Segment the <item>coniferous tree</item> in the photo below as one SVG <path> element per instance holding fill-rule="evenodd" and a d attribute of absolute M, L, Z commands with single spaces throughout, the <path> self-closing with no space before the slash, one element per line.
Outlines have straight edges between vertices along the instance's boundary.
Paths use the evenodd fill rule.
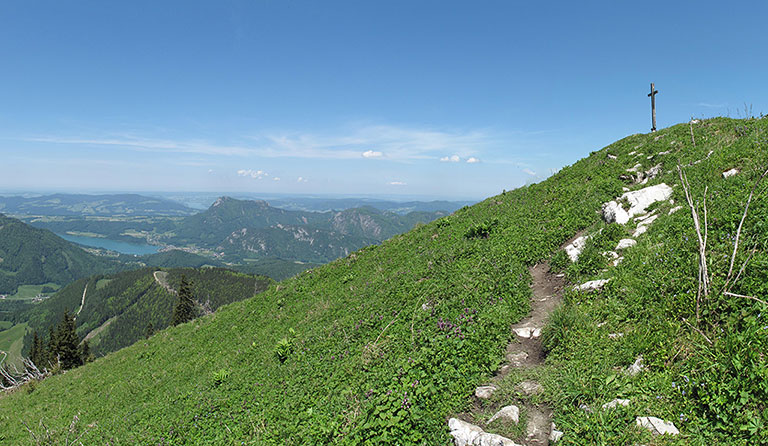
<path fill-rule="evenodd" d="M 50 325 L 48 340 L 46 350 L 47 355 L 47 360 L 51 367 L 55 367 L 59 361 L 59 345 L 58 334 L 54 327 Z"/>
<path fill-rule="evenodd" d="M 154 327 L 152 323 L 150 321 L 147 326 L 145 332 L 145 338 L 150 338 L 154 333 Z"/>
<path fill-rule="evenodd" d="M 79 347 L 79 350 L 81 359 L 81 363 L 84 364 L 93 361 L 93 356 L 90 352 L 89 344 L 87 340 L 83 340 Z"/>
<path fill-rule="evenodd" d="M 63 369 L 70 369 L 82 365 L 82 360 L 79 347 L 79 339 L 76 333 L 76 325 L 73 314 L 72 316 L 67 309 L 65 311 L 62 320 L 57 329 L 58 345 L 58 356 Z"/>
<path fill-rule="evenodd" d="M 42 338 L 38 335 L 37 331 L 34 331 L 32 344 L 29 355 L 29 359 L 33 362 L 38 369 L 41 369 L 47 367 L 48 357 Z"/>
<path fill-rule="evenodd" d="M 192 296 L 191 288 L 184 275 L 182 274 L 178 291 L 178 301 L 173 314 L 172 323 L 174 326 L 194 319 L 195 315 L 195 303 Z"/>

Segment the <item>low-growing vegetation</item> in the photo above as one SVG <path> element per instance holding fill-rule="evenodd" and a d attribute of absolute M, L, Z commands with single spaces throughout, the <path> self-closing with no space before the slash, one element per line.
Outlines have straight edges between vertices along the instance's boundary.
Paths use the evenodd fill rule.
<path fill-rule="evenodd" d="M 764 186 L 758 189 L 740 233 L 741 246 L 735 257 L 739 279 L 727 273 L 747 195 L 768 163 L 765 135 L 768 120 L 734 120 L 719 118 L 667 128 L 655 134 L 630 136 L 564 169 L 543 182 L 498 195 L 384 242 L 277 284 L 259 296 L 222 307 L 216 313 L 165 330 L 86 365 L 38 383 L 33 393 L 17 392 L 0 397 L 0 438 L 9 443 L 27 442 L 42 422 L 50 439 L 63 438 L 74 417 L 89 429 L 78 432 L 83 443 L 165 444 L 448 444 L 447 416 L 467 410 L 473 389 L 497 371 L 511 335 L 509 327 L 528 312 L 530 293 L 528 267 L 549 258 L 574 283 L 600 278 L 612 279 L 599 293 L 567 291 L 564 306 L 555 312 L 543 337 L 549 358 L 537 377 L 545 388 L 535 402 L 551 405 L 564 444 L 767 444 L 766 369 L 766 254 L 768 209 Z M 615 248 L 617 240 L 631 236 L 635 221 L 625 226 L 603 224 L 599 211 L 603 203 L 642 186 L 627 178 L 627 170 L 639 162 L 646 169 L 659 164 L 662 173 L 646 184 L 675 183 L 673 201 L 657 205 L 658 219 L 614 268 L 603 252 Z M 676 168 L 679 163 L 684 168 L 701 212 L 706 191 L 710 293 L 696 312 L 699 245 Z M 676 422 L 681 435 L 655 437 L 634 427 L 636 416 L 655 416 Z M 557 248 L 582 230 L 591 236 L 579 260 L 573 264 Z M 615 398 L 630 398 L 630 405 L 602 411 L 601 406 Z M 644 371 L 634 377 L 623 371 L 641 355 Z M 722 171 L 738 167 L 741 174 L 724 180 Z M 519 427 L 505 426 L 509 436 L 521 432 Z M 669 215 L 676 204 L 685 207 Z M 509 380 L 525 377 L 513 372 Z"/>

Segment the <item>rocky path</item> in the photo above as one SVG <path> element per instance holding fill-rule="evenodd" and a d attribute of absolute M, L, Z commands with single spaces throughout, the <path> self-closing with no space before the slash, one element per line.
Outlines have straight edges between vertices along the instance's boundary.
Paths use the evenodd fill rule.
<path fill-rule="evenodd" d="M 510 328 L 515 333 L 515 339 L 507 346 L 506 355 L 507 361 L 488 385 L 477 388 L 474 396 L 479 400 L 475 410 L 480 411 L 485 400 L 491 397 L 512 370 L 521 368 L 532 369 L 542 366 L 544 359 L 541 338 L 541 332 L 550 314 L 560 305 L 565 281 L 562 275 L 553 274 L 550 270 L 548 263 L 540 263 L 530 269 L 532 280 L 531 314 Z M 521 410 L 527 414 L 526 431 L 522 440 L 524 446 L 547 446 L 551 439 L 559 438 L 557 432 L 552 429 L 552 414 L 550 408 L 532 404 L 526 400 L 541 391 L 541 386 L 535 381 L 527 380 L 516 384 L 515 389 L 524 397 L 507 406 L 501 407 L 492 419 L 505 418 L 517 424 Z M 481 428 L 457 419 L 450 419 L 449 426 L 456 446 L 520 446 L 519 443 L 492 433 L 485 432 Z"/>

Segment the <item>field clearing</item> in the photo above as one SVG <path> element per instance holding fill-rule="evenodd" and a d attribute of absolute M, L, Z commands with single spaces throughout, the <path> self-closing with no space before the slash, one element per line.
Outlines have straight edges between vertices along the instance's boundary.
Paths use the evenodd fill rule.
<path fill-rule="evenodd" d="M 50 282 L 45 284 L 35 285 L 19 285 L 17 293 L 13 295 L 8 296 L 8 299 L 20 300 L 31 299 L 36 297 L 42 293 L 42 289 L 47 286 L 57 291 L 61 286 L 55 283 Z"/>
<path fill-rule="evenodd" d="M 20 364 L 23 341 L 24 336 L 27 330 L 27 323 L 18 324 L 6 330 L 0 331 L 0 350 L 9 354 L 5 361 L 11 364 Z"/>

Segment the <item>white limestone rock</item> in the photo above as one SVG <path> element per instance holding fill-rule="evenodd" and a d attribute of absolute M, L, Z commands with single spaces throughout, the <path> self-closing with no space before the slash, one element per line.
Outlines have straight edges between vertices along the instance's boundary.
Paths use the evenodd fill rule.
<path fill-rule="evenodd" d="M 612 260 L 616 259 L 620 256 L 619 255 L 617 252 L 613 251 L 606 251 L 601 253 L 603 256 L 608 258 Z"/>
<path fill-rule="evenodd" d="M 622 250 L 636 245 L 636 240 L 632 239 L 621 239 L 618 243 L 615 249 L 616 250 Z"/>
<path fill-rule="evenodd" d="M 485 432 L 479 427 L 455 418 L 451 418 L 448 423 L 451 435 L 454 439 L 455 446 L 522 446 L 509 439 L 495 434 Z"/>
<path fill-rule="evenodd" d="M 622 225 L 626 224 L 629 220 L 630 216 L 627 211 L 623 209 L 621 205 L 615 201 L 610 201 L 603 204 L 602 207 L 602 211 L 604 220 L 608 223 L 615 222 Z"/>
<path fill-rule="evenodd" d="M 670 215 L 682 209 L 682 206 L 676 206 L 672 208 L 669 211 L 668 215 Z"/>
<path fill-rule="evenodd" d="M 506 357 L 511 366 L 519 367 L 525 363 L 528 358 L 529 354 L 524 351 L 520 351 L 522 352 L 508 354 Z"/>
<path fill-rule="evenodd" d="M 609 154 L 606 156 L 610 159 L 614 159 L 613 160 L 617 159 L 617 156 L 610 154 Z"/>
<path fill-rule="evenodd" d="M 611 339 L 616 339 L 624 336 L 624 333 L 619 332 L 617 333 L 609 333 L 608 336 Z"/>
<path fill-rule="evenodd" d="M 625 374 L 630 376 L 634 376 L 638 374 L 646 368 L 643 364 L 643 359 L 642 355 L 636 358 L 636 361 L 625 370 Z"/>
<path fill-rule="evenodd" d="M 607 223 L 616 222 L 620 224 L 626 224 L 631 217 L 645 213 L 647 208 L 652 204 L 660 201 L 664 201 L 670 198 L 673 192 L 671 187 L 663 183 L 656 185 L 647 187 L 634 191 L 626 192 L 617 199 L 603 204 L 602 209 L 604 218 Z M 627 211 L 618 203 L 625 200 L 630 206 Z"/>
<path fill-rule="evenodd" d="M 539 393 L 543 390 L 542 385 L 535 381 L 527 380 L 518 384 L 515 388 L 518 391 L 527 395 L 534 395 Z"/>
<path fill-rule="evenodd" d="M 492 385 L 488 385 L 490 386 L 481 386 L 475 389 L 475 396 L 478 398 L 482 399 L 486 399 L 490 398 L 497 389 L 498 388 Z"/>
<path fill-rule="evenodd" d="M 722 173 L 723 178 L 729 178 L 729 177 L 737 175 L 740 171 L 738 169 L 734 168 L 731 169 L 726 171 Z"/>
<path fill-rule="evenodd" d="M 574 291 L 590 291 L 602 289 L 611 279 L 598 279 L 582 283 L 584 284 L 574 286 Z"/>
<path fill-rule="evenodd" d="M 619 265 L 623 260 L 623 257 L 620 257 L 616 259 L 611 263 L 615 267 Z"/>
<path fill-rule="evenodd" d="M 491 417 L 487 423 L 489 424 L 496 420 L 500 420 L 517 424 L 519 423 L 519 417 L 520 411 L 518 407 L 514 405 L 510 405 L 504 407 Z"/>
<path fill-rule="evenodd" d="M 541 333 L 541 328 L 533 327 L 520 327 L 518 328 L 514 328 L 513 331 L 517 336 L 525 339 L 534 338 L 534 339 L 540 337 Z"/>
<path fill-rule="evenodd" d="M 605 410 L 612 409 L 618 406 L 622 406 L 627 407 L 631 401 L 627 399 L 618 399 L 618 398 L 613 400 L 608 403 L 602 405 L 602 409 Z"/>
<path fill-rule="evenodd" d="M 589 236 L 580 236 L 571 243 L 567 245 L 564 249 L 566 253 L 569 257 L 572 262 L 576 262 L 580 254 L 583 250 L 585 246 Z"/>
<path fill-rule="evenodd" d="M 552 422 L 551 425 L 550 430 L 550 434 L 549 439 L 551 442 L 555 442 L 559 441 L 562 437 L 564 433 L 561 431 L 557 430 L 556 426 L 554 422 Z"/>
<path fill-rule="evenodd" d="M 663 435 L 667 434 L 672 435 L 678 435 L 679 431 L 672 422 L 667 421 L 654 417 L 637 417 L 636 422 L 637 426 L 644 428 L 650 431 L 655 435 Z"/>
<path fill-rule="evenodd" d="M 652 215 L 644 219 L 637 225 L 636 229 L 633 234 L 633 237 L 637 237 L 642 234 L 646 232 L 648 228 L 658 217 L 658 215 Z"/>

